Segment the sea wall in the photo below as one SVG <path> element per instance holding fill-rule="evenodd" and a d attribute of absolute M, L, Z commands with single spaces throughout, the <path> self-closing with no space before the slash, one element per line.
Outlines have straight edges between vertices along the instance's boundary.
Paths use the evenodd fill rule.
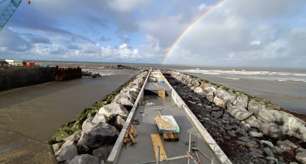
<path fill-rule="evenodd" d="M 91 107 L 86 109 L 80 114 L 76 120 L 67 123 L 60 128 L 51 139 L 49 143 L 52 147 L 57 162 L 62 163 L 80 163 L 86 161 L 87 163 L 100 164 L 101 162 L 106 160 L 120 132 L 121 131 L 129 113 L 133 106 L 137 96 L 143 84 L 148 71 L 143 71 L 125 84 L 102 100 L 97 102 Z"/>
<path fill-rule="evenodd" d="M 252 130 L 248 131 L 250 137 L 260 138 L 263 144 L 269 145 L 271 152 L 267 151 L 265 146 L 264 152 L 270 157 L 268 158 L 275 156 L 272 154 L 283 154 L 283 157 L 290 158 L 293 156 L 296 160 L 302 163 L 306 163 L 306 152 L 305 148 L 306 134 L 306 125 L 304 121 L 285 111 L 286 110 L 264 99 L 252 96 L 240 91 L 234 90 L 218 84 L 186 74 L 173 71 L 167 72 L 173 77 L 199 95 L 206 97 L 207 100 L 224 110 L 246 127 L 250 129 L 257 129 L 257 132 Z"/>
<path fill-rule="evenodd" d="M 7 68 L 0 68 L 0 91 L 6 90 L 14 88 L 32 85 L 46 82 L 54 80 L 54 77 L 56 72 L 56 68 L 54 67 L 35 67 L 31 68 L 21 67 L 9 67 Z"/>
<path fill-rule="evenodd" d="M 34 67 L 28 68 L 30 67 L 13 66 L 15 67 L 7 67 L 5 68 L 1 67 L 0 70 L 0 91 L 16 88 L 20 87 L 33 85 L 56 80 L 57 81 L 62 81 L 75 79 L 83 77 L 82 76 L 82 72 L 81 68 L 77 67 L 78 68 L 70 68 L 48 67 Z"/>
<path fill-rule="evenodd" d="M 295 137 L 304 141 L 306 141 L 306 126 L 305 122 L 291 114 L 286 112 L 281 107 L 270 102 L 264 99 L 248 95 L 248 94 L 228 88 L 224 86 L 217 84 L 189 75 L 177 72 L 171 72 L 172 76 L 191 87 L 196 93 L 206 96 L 208 100 L 215 103 L 216 105 L 226 109 L 230 114 L 243 123 L 248 126 L 254 127 L 260 129 L 264 134 L 274 138 L 280 137 L 286 135 Z"/>

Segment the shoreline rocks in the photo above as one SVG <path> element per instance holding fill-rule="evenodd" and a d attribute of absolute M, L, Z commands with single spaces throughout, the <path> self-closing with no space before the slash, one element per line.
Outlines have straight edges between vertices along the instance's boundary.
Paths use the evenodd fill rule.
<path fill-rule="evenodd" d="M 101 107 L 95 111 L 90 109 L 86 109 L 79 118 L 78 120 L 70 122 L 66 124 L 68 127 L 64 126 L 60 131 L 70 127 L 70 131 L 73 130 L 76 131 L 71 135 L 63 139 L 59 137 L 56 138 L 51 142 L 57 161 L 61 163 L 70 164 L 76 164 L 99 163 L 106 160 L 122 128 L 129 113 L 129 111 L 132 107 L 141 88 L 147 74 L 147 70 L 137 75 L 137 76 L 113 96 L 111 100 L 107 98 L 106 103 L 98 104 Z"/>
<path fill-rule="evenodd" d="M 178 92 L 198 118 L 224 151 L 234 163 L 278 163 L 303 162 L 304 157 L 303 144 L 306 140 L 306 126 L 305 122 L 291 114 L 281 110 L 280 107 L 265 100 L 255 97 L 249 95 L 239 91 L 233 90 L 224 86 L 207 81 L 193 76 L 173 71 L 168 71 L 165 75 L 173 86 Z M 247 153 L 250 157 L 242 157 Z"/>

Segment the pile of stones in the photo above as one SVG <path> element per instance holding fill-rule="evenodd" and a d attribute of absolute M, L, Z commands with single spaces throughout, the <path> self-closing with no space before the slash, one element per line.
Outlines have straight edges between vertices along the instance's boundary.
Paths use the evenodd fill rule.
<path fill-rule="evenodd" d="M 104 162 L 107 158 L 123 126 L 128 115 L 130 110 L 131 110 L 144 82 L 146 76 L 148 72 L 145 71 L 135 77 L 136 78 L 132 81 L 119 92 L 109 104 L 102 106 L 94 116 L 89 115 L 86 120 L 82 124 L 81 130 L 76 132 L 70 136 L 64 139 L 64 141 L 59 143 L 53 144 L 52 147 L 55 154 L 56 159 L 58 163 L 69 164 L 99 164 Z"/>
<path fill-rule="evenodd" d="M 169 80 L 183 98 L 217 142 L 224 151 L 234 163 L 249 163 L 250 161 L 254 163 L 293 163 L 295 162 L 306 163 L 306 151 L 303 147 L 306 140 L 306 126 L 305 122 L 291 114 L 284 111 L 278 106 L 260 98 L 254 97 L 239 91 L 232 90 L 221 85 L 212 83 L 206 80 L 200 79 L 196 77 L 178 72 L 170 71 L 167 74 L 178 81 Z M 246 152 L 245 159 L 236 155 L 238 154 L 243 155 Z M 181 83 L 182 85 L 176 84 Z"/>

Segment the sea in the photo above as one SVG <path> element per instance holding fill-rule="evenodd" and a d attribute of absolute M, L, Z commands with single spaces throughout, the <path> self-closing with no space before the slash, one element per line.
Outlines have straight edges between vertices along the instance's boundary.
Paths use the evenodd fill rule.
<path fill-rule="evenodd" d="M 218 67 L 210 68 L 197 67 L 191 68 L 176 69 L 182 72 L 188 73 L 213 82 L 217 83 L 222 84 L 228 87 L 245 92 L 251 95 L 261 97 L 271 101 L 290 111 L 302 114 L 306 114 L 306 70 L 300 69 L 269 68 L 216 68 Z"/>

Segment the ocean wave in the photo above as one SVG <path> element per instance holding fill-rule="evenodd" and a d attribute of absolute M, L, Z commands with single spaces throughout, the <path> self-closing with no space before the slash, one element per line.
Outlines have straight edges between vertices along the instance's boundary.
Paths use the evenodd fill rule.
<path fill-rule="evenodd" d="M 218 77 L 219 76 L 222 78 L 233 80 L 245 79 L 264 80 L 274 81 L 285 82 L 289 81 L 298 82 L 305 82 L 306 84 L 306 73 L 289 72 L 285 72 L 265 71 L 256 71 L 238 70 L 232 69 L 234 70 L 225 70 L 211 69 L 213 70 L 207 69 L 186 69 L 184 70 L 180 70 L 180 71 L 188 73 L 198 73 L 206 75 L 214 75 Z"/>
<path fill-rule="evenodd" d="M 238 75 L 261 75 L 276 76 L 274 75 L 283 76 L 291 76 L 306 77 L 306 73 L 298 73 L 286 72 L 282 72 L 264 71 L 256 71 L 238 70 L 212 70 L 194 69 L 189 69 L 187 70 L 182 70 L 183 72 L 196 73 L 208 74 L 215 75 L 223 74 Z"/>

